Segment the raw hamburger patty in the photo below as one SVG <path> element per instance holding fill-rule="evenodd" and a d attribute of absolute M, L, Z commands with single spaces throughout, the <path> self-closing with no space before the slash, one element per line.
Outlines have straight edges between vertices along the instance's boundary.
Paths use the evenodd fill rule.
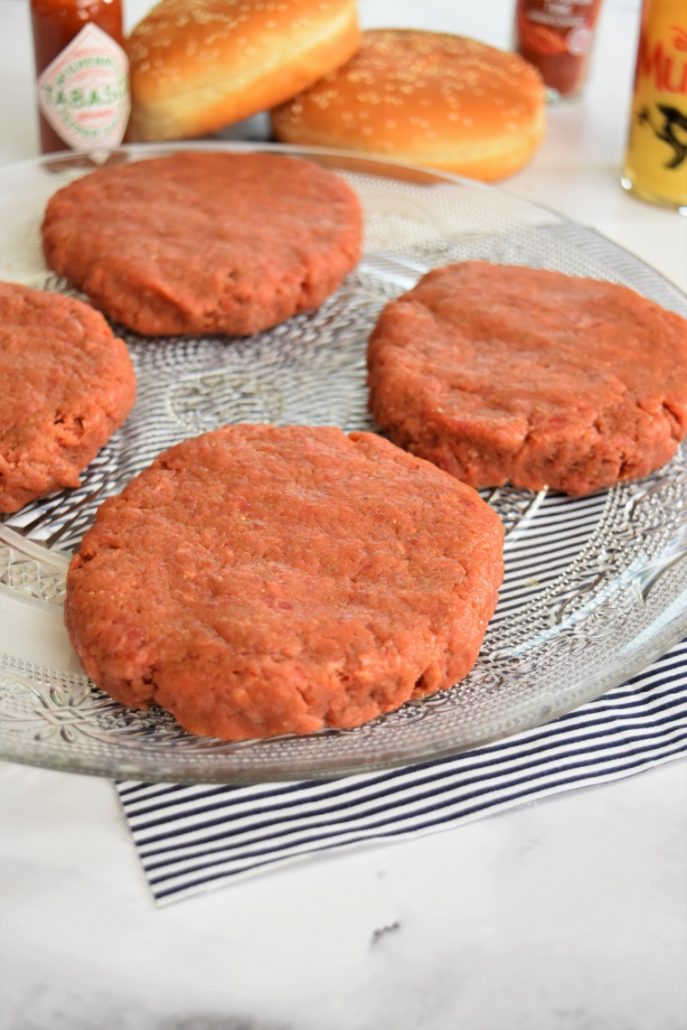
<path fill-rule="evenodd" d="M 86 293 L 109 316 L 143 335 L 197 334 L 207 332 L 246 335 L 270 327 L 299 312 L 318 307 L 360 258 L 361 216 L 358 200 L 346 183 L 328 170 L 298 159 L 265 153 L 182 152 L 171 156 L 102 169 L 76 181 L 57 192 L 48 203 L 42 228 L 45 258 L 50 267 Z"/>
<path fill-rule="evenodd" d="M 621 286 L 543 270 L 469 262 L 430 271 L 415 288 L 385 307 L 370 339 L 368 357 L 371 412 L 394 441 L 478 488 L 510 483 L 535 490 L 545 486 L 579 496 L 621 481 L 644 476 L 670 459 L 687 430 L 687 321 Z"/>
<path fill-rule="evenodd" d="M 114 336 L 101 315 L 83 303 L 65 296 L 0 282 L 0 386 L 3 394 L 0 406 L 0 512 L 14 512 L 29 501 L 59 488 L 79 486 L 79 474 L 125 419 L 134 401 L 135 377 L 125 344 Z"/>
<path fill-rule="evenodd" d="M 182 443 L 162 455 L 118 496 L 105 502 L 69 569 L 65 622 L 88 675 L 119 701 L 134 706 L 163 705 L 190 731 L 234 740 L 358 725 L 415 697 L 429 694 L 467 675 L 476 658 L 502 577 L 502 530 L 499 518 L 472 489 L 373 434 L 355 433 L 348 437 L 336 429 L 232 425 Z"/>

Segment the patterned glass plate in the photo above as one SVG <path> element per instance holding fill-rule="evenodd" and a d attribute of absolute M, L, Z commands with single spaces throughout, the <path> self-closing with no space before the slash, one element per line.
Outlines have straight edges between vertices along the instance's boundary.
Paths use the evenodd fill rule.
<path fill-rule="evenodd" d="M 655 272 L 599 235 L 507 194 L 448 176 L 413 171 L 329 151 L 281 148 L 337 169 L 359 193 L 366 215 L 365 257 L 335 295 L 318 310 L 245 340 L 208 337 L 144 341 L 125 333 L 140 382 L 133 415 L 84 473 L 79 489 L 52 495 L 0 521 L 0 757 L 39 765 L 125 778 L 242 783 L 281 779 L 329 777 L 417 761 L 465 749 L 544 722 L 595 697 L 650 663 L 687 630 L 687 454 L 683 448 L 674 461 L 649 479 L 579 500 L 507 489 L 485 493 L 506 527 L 506 578 L 499 605 L 473 672 L 459 685 L 357 729 L 236 744 L 190 736 L 162 711 L 136 712 L 123 708 L 91 685 L 68 644 L 61 613 L 67 561 L 100 504 L 171 443 L 225 423 L 247 421 L 340 425 L 345 430 L 372 428 L 366 409 L 365 341 L 384 302 L 413 285 L 428 268 L 454 260 L 481 258 L 550 268 L 624 283 L 686 316 L 687 300 Z M 41 258 L 39 227 L 45 202 L 55 189 L 95 167 L 89 158 L 69 156 L 0 169 L 1 278 L 64 291 L 67 287 L 49 276 Z M 127 147 L 110 156 L 110 163 L 138 160 L 179 149 L 172 146 Z M 213 145 L 213 149 L 251 149 L 250 145 Z"/>

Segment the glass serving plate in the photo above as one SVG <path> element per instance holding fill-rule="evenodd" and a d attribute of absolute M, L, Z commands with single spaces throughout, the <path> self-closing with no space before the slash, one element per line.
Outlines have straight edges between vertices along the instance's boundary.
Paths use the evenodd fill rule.
<path fill-rule="evenodd" d="M 347 431 L 373 428 L 366 410 L 365 354 L 367 337 L 384 302 L 411 287 L 428 268 L 453 261 L 478 258 L 544 267 L 621 282 L 687 316 L 687 300 L 655 271 L 592 231 L 504 193 L 463 180 L 330 151 L 281 146 L 283 151 L 326 164 L 350 181 L 363 203 L 366 228 L 364 255 L 359 266 L 321 308 L 245 340 L 213 337 L 142 340 L 125 331 L 139 380 L 138 400 L 128 421 L 85 471 L 80 488 L 55 494 L 0 520 L 0 757 L 43 766 L 124 778 L 237 783 L 336 776 L 424 760 L 479 745 L 545 722 L 597 696 L 650 663 L 687 631 L 687 456 L 683 447 L 674 461 L 649 478 L 580 500 L 504 488 L 484 493 L 506 526 L 506 578 L 497 610 L 473 672 L 458 685 L 356 729 L 233 744 L 189 735 L 162 710 L 129 711 L 90 684 L 70 647 L 61 618 L 67 560 L 102 502 L 173 442 L 229 422 L 254 421 L 338 425 Z M 48 275 L 41 256 L 39 228 L 45 203 L 54 190 L 96 167 L 89 157 L 70 156 L 29 162 L 0 170 L 0 278 L 66 291 L 67 286 Z M 167 145 L 121 148 L 108 162 L 136 161 L 181 149 Z M 270 149 L 266 146 L 214 143 L 210 149 Z"/>

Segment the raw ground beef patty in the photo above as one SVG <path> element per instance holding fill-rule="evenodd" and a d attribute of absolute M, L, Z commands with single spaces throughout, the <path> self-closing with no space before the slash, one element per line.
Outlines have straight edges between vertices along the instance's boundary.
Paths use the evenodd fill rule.
<path fill-rule="evenodd" d="M 83 303 L 64 296 L 9 283 L 0 284 L 0 512 L 14 512 L 31 500 L 61 488 L 79 486 L 79 475 L 128 414 L 135 396 L 135 376 L 125 344 L 115 337 L 101 315 Z"/>
<path fill-rule="evenodd" d="M 160 703 L 189 731 L 233 740 L 357 725 L 461 679 L 473 667 L 502 579 L 502 529 L 499 518 L 472 489 L 371 433 L 346 435 L 337 429 L 243 425 L 229 426 L 179 444 L 161 456 L 117 497 L 105 502 L 69 568 L 65 622 L 88 675 L 116 699 L 133 707 Z"/>
<path fill-rule="evenodd" d="M 113 319 L 144 335 L 200 334 L 206 332 L 243 335 L 254 333 L 321 304 L 358 260 L 361 243 L 361 214 L 358 199 L 342 178 L 308 161 L 266 153 L 183 152 L 98 170 L 59 190 L 48 202 L 42 228 L 44 253 L 48 266 L 74 284 Z"/>
<path fill-rule="evenodd" d="M 370 407 L 374 417 L 396 443 L 433 462 L 474 487 L 494 487 L 509 481 L 516 486 L 536 490 L 545 486 L 579 496 L 621 481 L 643 476 L 670 460 L 687 429 L 687 321 L 622 286 L 541 270 L 468 261 L 431 271 L 409 292 L 385 306 L 371 337 L 368 352 Z"/>

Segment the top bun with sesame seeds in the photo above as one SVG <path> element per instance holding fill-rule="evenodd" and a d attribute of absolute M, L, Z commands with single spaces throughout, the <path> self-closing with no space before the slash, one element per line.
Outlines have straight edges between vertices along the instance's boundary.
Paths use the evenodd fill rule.
<path fill-rule="evenodd" d="M 161 0 L 133 30 L 127 44 L 130 66 L 132 108 L 129 135 L 133 140 L 166 140 L 206 134 L 287 100 L 348 60 L 360 44 L 356 0 Z"/>
<path fill-rule="evenodd" d="M 529 160 L 543 137 L 545 90 L 538 72 L 521 57 L 460 36 L 416 30 L 380 29 L 364 32 L 360 49 L 346 65 L 331 73 L 297 97 L 272 111 L 272 126 L 278 140 L 359 151 L 409 164 L 437 168 L 485 181 L 495 181 L 516 172 Z"/>

